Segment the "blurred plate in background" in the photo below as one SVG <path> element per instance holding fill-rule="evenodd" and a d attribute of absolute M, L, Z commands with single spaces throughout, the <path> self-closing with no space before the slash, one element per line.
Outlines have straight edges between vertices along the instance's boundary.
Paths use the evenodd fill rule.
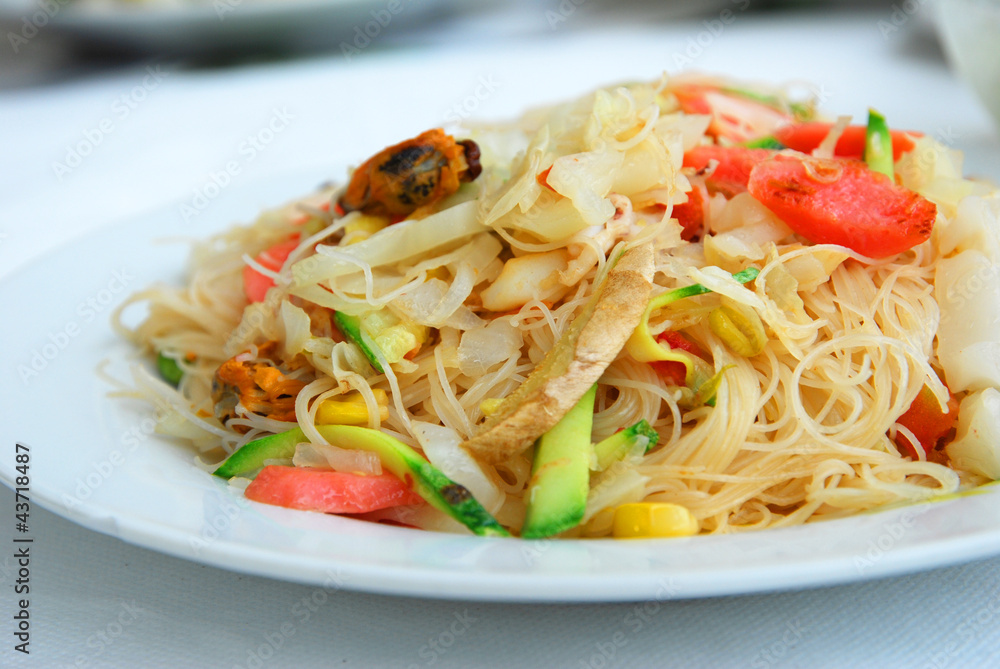
<path fill-rule="evenodd" d="M 976 91 L 984 105 L 991 113 L 1000 130 L 1000 0 L 942 0 L 938 5 L 938 26 L 946 52 L 954 68 Z"/>
<path fill-rule="evenodd" d="M 551 31 L 580 9 L 578 17 L 586 14 L 598 25 L 605 25 L 608 14 L 626 18 L 641 15 L 655 23 L 719 10 L 732 5 L 732 0 L 673 0 L 664 3 L 635 0 L 602 3 L 583 0 L 550 0 L 541 4 L 531 0 L 513 0 L 522 5 L 521 11 L 510 11 L 510 2 L 495 0 L 0 0 L 0 28 L 30 40 L 32 32 L 50 31 L 88 45 L 154 55 L 259 54 L 271 51 L 291 52 L 327 48 L 348 55 L 390 35 L 394 40 L 406 34 L 402 28 L 434 25 L 433 21 L 461 22 L 470 15 L 493 8 L 502 10 L 490 29 L 503 39 L 518 39 Z M 436 34 L 424 34 L 423 41 L 434 43 Z"/>
<path fill-rule="evenodd" d="M 0 18 L 30 38 L 31 28 L 51 30 L 81 41 L 145 53 L 170 54 L 196 54 L 239 50 L 282 49 L 300 50 L 345 42 L 352 45 L 377 38 L 394 24 L 411 23 L 460 4 L 455 0 L 255 0 L 51 0 L 47 3 L 33 0 L 0 0 Z M 464 4 L 481 5 L 491 0 L 471 0 Z"/>

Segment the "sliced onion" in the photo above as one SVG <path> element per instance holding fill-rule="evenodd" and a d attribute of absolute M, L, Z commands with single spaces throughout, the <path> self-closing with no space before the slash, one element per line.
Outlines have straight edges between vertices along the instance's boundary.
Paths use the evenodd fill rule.
<path fill-rule="evenodd" d="M 753 261 L 761 261 L 766 257 L 768 249 L 772 248 L 772 243 L 778 242 L 791 235 L 791 230 L 781 221 L 771 218 L 765 218 L 752 221 L 741 227 L 705 237 L 704 244 L 706 259 L 713 264 L 729 269 L 739 270 L 746 260 Z"/>
<path fill-rule="evenodd" d="M 503 504 L 505 497 L 482 470 L 477 462 L 460 446 L 461 438 L 455 431 L 447 427 L 420 421 L 412 421 L 413 433 L 430 462 L 452 480 L 466 487 L 487 510 L 493 513 Z"/>
<path fill-rule="evenodd" d="M 354 517 L 371 522 L 384 522 L 413 527 L 429 531 L 471 535 L 471 531 L 465 526 L 444 513 L 428 504 L 395 506 L 363 514 L 358 514 Z"/>
<path fill-rule="evenodd" d="M 828 133 L 817 148 L 813 150 L 812 155 L 818 158 L 826 158 L 830 159 L 834 158 L 836 145 L 844 131 L 849 125 L 852 118 L 848 115 L 841 115 L 837 120 Z M 806 161 L 806 167 L 808 171 L 808 161 Z"/>
<path fill-rule="evenodd" d="M 484 217 L 484 224 L 493 227 L 498 219 L 517 207 L 524 211 L 534 203 L 541 193 L 541 188 L 535 176 L 542 170 L 542 164 L 548 150 L 549 138 L 549 129 L 547 124 L 538 131 L 519 163 L 514 166 L 514 172 L 517 176 L 509 180 L 502 188 L 502 192 L 496 194 L 494 202 Z"/>
<path fill-rule="evenodd" d="M 422 219 L 404 221 L 381 230 L 362 242 L 344 247 L 330 247 L 329 252 L 339 256 L 349 256 L 373 268 L 402 261 L 413 256 L 423 254 L 450 243 L 469 237 L 484 230 L 477 217 L 478 202 L 470 200 Z M 330 255 L 324 251 L 328 248 L 320 244 L 315 255 L 307 257 L 295 263 L 292 267 L 293 278 L 292 291 L 336 277 L 357 272 L 358 265 Z"/>
<path fill-rule="evenodd" d="M 487 327 L 467 331 L 463 333 L 458 349 L 458 358 L 459 368 L 466 376 L 477 377 L 486 374 L 492 366 L 508 360 L 520 350 L 523 342 L 521 331 L 510 324 L 509 319 L 499 318 L 490 322 Z"/>
<path fill-rule="evenodd" d="M 586 152 L 564 156 L 556 159 L 547 178 L 547 183 L 558 193 L 570 199 L 588 225 L 601 225 L 614 214 L 615 208 L 606 197 L 610 191 L 615 175 L 621 166 L 624 154 L 618 151 L 605 150 Z"/>
<path fill-rule="evenodd" d="M 620 169 L 616 172 L 611 191 L 629 197 L 648 191 L 666 186 L 669 182 L 669 177 L 674 171 L 670 157 L 659 136 L 651 135 L 625 153 Z"/>
<path fill-rule="evenodd" d="M 694 283 L 699 283 L 715 292 L 730 298 L 737 302 L 748 306 L 760 312 L 766 308 L 763 302 L 753 291 L 747 289 L 733 278 L 731 274 L 720 268 L 711 266 L 700 269 L 694 267 L 688 268 L 688 275 Z"/>
<path fill-rule="evenodd" d="M 810 292 L 820 285 L 827 282 L 835 269 L 848 258 L 848 254 L 833 248 L 825 248 L 820 246 L 808 247 L 806 253 L 798 254 L 784 262 L 784 267 L 796 280 L 801 291 Z"/>
<path fill-rule="evenodd" d="M 375 453 L 365 451 L 345 449 L 330 445 L 309 443 L 305 442 L 297 445 L 292 461 L 295 466 L 328 469 L 341 472 L 371 475 L 380 475 L 382 471 L 381 461 Z"/>
<path fill-rule="evenodd" d="M 682 114 L 678 113 L 660 116 L 653 131 L 669 146 L 675 137 L 680 139 L 681 153 L 689 151 L 701 143 L 711 122 L 711 115 Z"/>
<path fill-rule="evenodd" d="M 991 186 L 962 178 L 962 152 L 951 149 L 930 137 L 914 138 L 914 148 L 902 156 L 896 165 L 896 172 L 904 186 L 916 192 L 937 204 L 947 216 L 951 217 L 963 199 L 972 194 L 985 194 L 992 190 Z"/>
<path fill-rule="evenodd" d="M 428 324 L 434 327 L 439 327 L 444 324 L 451 315 L 462 305 L 472 292 L 476 278 L 476 272 L 473 266 L 466 262 L 462 262 L 455 268 L 455 275 L 448 289 L 428 318 Z"/>
<path fill-rule="evenodd" d="M 709 222 L 710 228 L 713 233 L 727 232 L 757 225 L 766 225 L 775 229 L 783 231 L 785 236 L 791 234 L 791 230 L 765 206 L 748 193 L 741 193 L 728 200 L 722 200 L 722 206 L 717 209 L 713 208 Z"/>
<path fill-rule="evenodd" d="M 645 487 L 650 478 L 640 474 L 633 468 L 629 468 L 618 463 L 620 466 L 613 466 L 600 475 L 593 484 L 587 499 L 583 522 L 587 521 L 602 510 L 621 504 L 641 501 L 645 496 Z"/>
<path fill-rule="evenodd" d="M 447 282 L 434 278 L 422 284 L 415 289 L 404 294 L 393 302 L 393 307 L 414 322 L 431 327 L 451 327 L 461 330 L 465 330 L 482 326 L 485 322 L 468 308 L 461 304 L 460 293 L 450 292 Z M 450 293 L 453 304 L 449 306 L 445 303 Z M 459 302 L 456 307 L 453 302 Z"/>
<path fill-rule="evenodd" d="M 288 300 L 283 300 L 280 309 L 280 313 L 285 330 L 285 347 L 289 356 L 293 356 L 301 352 L 311 336 L 311 324 L 308 314 L 302 309 L 292 304 Z"/>
<path fill-rule="evenodd" d="M 572 200 L 556 196 L 548 192 L 547 196 L 540 197 L 528 211 L 522 212 L 518 210 L 511 211 L 496 222 L 496 227 L 522 230 L 545 242 L 549 242 L 566 238 L 585 228 L 588 224 L 581 215 Z"/>

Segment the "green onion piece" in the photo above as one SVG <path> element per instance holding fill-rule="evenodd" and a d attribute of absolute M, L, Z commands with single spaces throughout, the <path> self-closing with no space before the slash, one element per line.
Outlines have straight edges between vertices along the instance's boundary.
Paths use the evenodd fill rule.
<path fill-rule="evenodd" d="M 175 359 L 167 356 L 160 351 L 157 358 L 157 367 L 160 374 L 163 379 L 175 387 L 178 386 L 183 377 L 184 373 Z"/>
<path fill-rule="evenodd" d="M 885 119 L 880 113 L 873 109 L 869 109 L 869 116 L 865 143 L 864 160 L 872 171 L 884 174 L 890 178 L 894 179 L 893 151 L 891 134 Z"/>
<path fill-rule="evenodd" d="M 787 147 L 771 135 L 743 142 L 742 146 L 749 148 L 758 148 L 778 150 L 783 150 Z"/>
<path fill-rule="evenodd" d="M 677 300 L 685 298 L 709 293 L 713 291 L 701 284 L 695 284 L 675 289 L 653 299 L 656 305 L 654 309 L 661 308 Z M 731 276 L 740 284 L 745 284 L 755 279 L 759 275 L 759 270 L 754 267 L 750 267 Z"/>
<path fill-rule="evenodd" d="M 730 368 L 736 367 L 731 364 L 725 366 L 698 388 L 692 401 L 692 406 L 698 406 L 702 404 L 715 407 L 716 401 L 716 395 L 721 384 L 724 373 Z"/>
<path fill-rule="evenodd" d="M 777 110 L 782 109 L 782 103 L 778 96 L 761 93 L 755 91 L 734 87 L 724 87 L 719 90 L 725 93 L 735 96 L 754 101 Z"/>
<path fill-rule="evenodd" d="M 650 452 L 656 445 L 659 439 L 659 434 L 658 434 L 644 418 L 635 424 L 593 445 L 595 461 L 592 467 L 596 471 L 603 471 L 629 453 L 639 439 L 645 441 L 644 453 Z"/>
<path fill-rule="evenodd" d="M 749 90 L 731 87 L 725 87 L 720 91 L 732 95 L 755 101 L 783 113 L 787 109 L 798 122 L 811 121 L 815 114 L 814 105 L 808 102 L 786 101 L 774 95 L 764 94 Z"/>

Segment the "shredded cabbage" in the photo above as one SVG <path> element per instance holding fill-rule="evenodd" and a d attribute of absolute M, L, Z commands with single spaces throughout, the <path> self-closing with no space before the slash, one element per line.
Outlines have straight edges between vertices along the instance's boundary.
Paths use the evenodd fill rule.
<path fill-rule="evenodd" d="M 994 388 L 988 388 L 972 394 L 963 399 L 959 408 L 956 439 L 947 445 L 946 451 L 956 466 L 983 476 L 991 480 L 1000 479 L 1000 393 Z"/>
<path fill-rule="evenodd" d="M 938 354 L 949 388 L 954 392 L 1000 386 L 1000 276 L 995 265 L 980 251 L 970 249 L 951 257 L 941 259 L 938 263 L 935 278 L 935 296 L 942 312 L 937 334 L 938 342 Z"/>
<path fill-rule="evenodd" d="M 347 256 L 370 267 L 377 267 L 402 261 L 434 250 L 446 245 L 469 237 L 483 230 L 483 226 L 476 216 L 477 202 L 470 200 L 422 219 L 402 221 L 359 243 L 343 247 L 318 246 L 316 254 L 302 259 L 292 266 L 293 280 L 291 290 L 292 294 L 299 294 L 305 287 L 358 271 L 358 266 L 340 259 Z"/>

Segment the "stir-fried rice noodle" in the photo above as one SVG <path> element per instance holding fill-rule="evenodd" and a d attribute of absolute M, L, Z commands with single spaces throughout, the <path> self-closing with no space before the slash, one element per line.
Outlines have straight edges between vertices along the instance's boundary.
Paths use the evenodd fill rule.
<path fill-rule="evenodd" d="M 985 295 L 998 294 L 998 196 L 986 185 L 963 179 L 957 155 L 926 136 L 896 166 L 902 183 L 937 204 L 939 216 L 931 239 L 904 253 L 877 260 L 835 244 L 810 244 L 747 195 L 710 198 L 704 238 L 685 242 L 671 213 L 697 177 L 681 167 L 682 155 L 703 140 L 708 118 L 681 112 L 661 83 L 602 90 L 569 104 L 528 113 L 519 125 L 480 127 L 467 132 L 482 148 L 483 175 L 422 217 L 398 223 L 354 244 L 336 245 L 359 213 L 337 216 L 327 210 L 340 191 L 326 190 L 195 245 L 185 287 L 155 286 L 135 295 L 123 309 L 144 302 L 149 315 L 134 329 L 121 324 L 129 311 L 119 311 L 119 331 L 150 351 L 176 352 L 184 377 L 176 390 L 136 365 L 132 392 L 155 403 L 161 432 L 188 440 L 214 461 L 256 437 L 300 426 L 305 434 L 294 464 L 378 473 L 378 461 L 328 446 L 314 425 L 321 402 L 354 393 L 368 409 L 369 424 L 424 452 L 437 465 L 471 489 L 501 522 L 517 530 L 524 516 L 531 450 L 492 465 L 477 462 L 459 446 L 483 424 L 485 407 L 521 385 L 590 297 L 616 248 L 653 238 L 656 248 L 654 295 L 699 282 L 714 292 L 679 301 L 652 314 L 650 331 L 681 330 L 723 376 L 713 403 L 692 405 L 651 366 L 621 351 L 599 381 L 593 427 L 595 442 L 645 418 L 660 435 L 660 444 L 648 453 L 634 452 L 593 478 L 582 532 L 591 537 L 610 534 L 610 520 L 598 512 L 626 502 L 661 501 L 686 506 L 707 533 L 787 526 L 850 514 L 882 505 L 920 501 L 984 483 L 985 473 L 900 451 L 897 435 L 918 439 L 896 422 L 926 385 L 943 407 L 952 391 L 959 400 L 1000 385 L 1000 376 L 955 351 L 973 345 L 962 332 L 1000 317 L 1000 300 L 953 298 L 969 277 L 946 259 L 973 253 L 988 271 L 975 276 Z M 295 423 L 241 410 L 224 425 L 216 418 L 212 377 L 224 361 L 243 352 L 252 361 L 265 341 L 278 342 L 287 375 L 304 383 L 294 402 Z M 315 311 L 332 309 L 360 316 L 380 309 L 426 334 L 418 351 L 375 370 L 356 345 L 314 321 Z M 757 313 L 768 337 L 762 351 L 750 357 L 737 356 L 710 328 L 705 315 L 724 300 Z M 254 257 L 298 232 L 302 241 L 279 270 L 262 266 Z M 264 301 L 248 305 L 242 280 L 247 265 L 276 282 Z M 523 272 L 545 272 L 529 294 L 502 270 L 524 259 Z M 407 515 L 407 523 L 441 529 L 458 528 L 433 509 Z M 746 288 L 729 277 L 752 264 L 761 272 Z M 994 351 L 1000 335 L 983 326 L 981 343 Z M 389 393 L 383 416 L 374 390 Z M 833 138 L 817 152 L 832 155 Z M 626 209 L 625 224 L 611 224 Z"/>

